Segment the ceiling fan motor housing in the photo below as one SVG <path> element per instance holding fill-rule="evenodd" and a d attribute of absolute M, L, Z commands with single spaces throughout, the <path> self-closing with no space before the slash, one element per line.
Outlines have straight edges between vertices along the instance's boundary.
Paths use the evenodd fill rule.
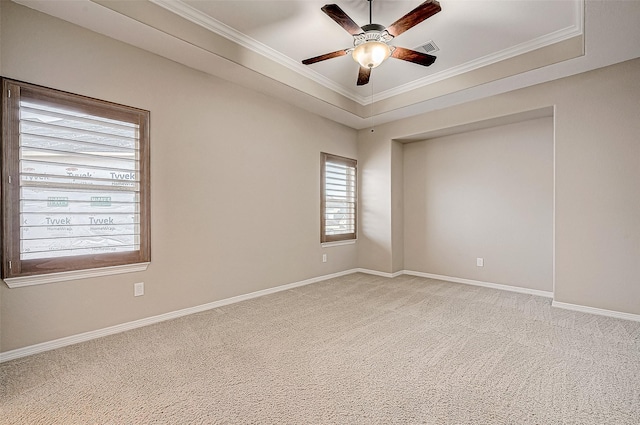
<path fill-rule="evenodd" d="M 373 41 L 377 41 L 386 43 L 394 38 L 386 30 L 384 26 L 379 24 L 368 24 L 361 27 L 364 32 L 360 34 L 354 35 L 354 46 L 358 47 L 357 46 L 366 42 Z"/>

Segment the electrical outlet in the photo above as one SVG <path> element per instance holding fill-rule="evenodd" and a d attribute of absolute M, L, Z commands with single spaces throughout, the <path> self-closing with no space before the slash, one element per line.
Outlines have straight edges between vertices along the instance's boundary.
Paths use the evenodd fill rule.
<path fill-rule="evenodd" d="M 484 266 L 484 262 L 483 258 L 477 258 L 477 264 L 476 262 L 477 267 L 482 267 Z"/>
<path fill-rule="evenodd" d="M 327 262 L 327 254 L 323 254 L 322 257 L 322 262 L 325 263 Z"/>
<path fill-rule="evenodd" d="M 144 282 L 134 283 L 134 296 L 140 296 L 144 295 Z"/>

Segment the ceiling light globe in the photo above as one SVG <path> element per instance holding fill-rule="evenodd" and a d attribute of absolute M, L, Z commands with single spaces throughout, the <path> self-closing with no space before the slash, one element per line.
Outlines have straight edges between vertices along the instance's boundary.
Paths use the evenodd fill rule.
<path fill-rule="evenodd" d="M 374 68 L 378 66 L 390 56 L 391 50 L 387 44 L 379 41 L 368 41 L 357 46 L 353 51 L 352 55 L 355 61 L 359 63 L 362 67 L 369 68 Z"/>

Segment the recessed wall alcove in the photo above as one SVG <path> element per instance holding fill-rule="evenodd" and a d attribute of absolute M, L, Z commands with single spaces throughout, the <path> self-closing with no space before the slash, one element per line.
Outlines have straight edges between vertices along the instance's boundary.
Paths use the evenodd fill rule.
<path fill-rule="evenodd" d="M 403 189 L 404 269 L 415 272 L 510 286 L 553 293 L 554 167 L 554 145 L 553 106 L 413 135 L 402 139 Z M 478 266 L 478 259 L 482 259 L 483 266 Z"/>

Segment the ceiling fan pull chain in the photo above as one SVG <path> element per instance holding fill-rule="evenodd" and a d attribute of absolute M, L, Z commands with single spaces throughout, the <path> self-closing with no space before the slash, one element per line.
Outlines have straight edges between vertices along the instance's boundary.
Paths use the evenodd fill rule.
<path fill-rule="evenodd" d="M 375 132 L 374 131 L 375 126 L 374 103 L 374 94 L 373 81 L 371 81 L 371 97 L 370 102 L 371 108 L 370 106 L 371 124 L 371 133 Z"/>

